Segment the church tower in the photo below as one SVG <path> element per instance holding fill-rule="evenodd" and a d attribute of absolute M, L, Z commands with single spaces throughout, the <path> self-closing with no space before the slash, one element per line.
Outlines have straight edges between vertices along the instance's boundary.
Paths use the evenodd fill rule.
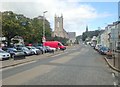
<path fill-rule="evenodd" d="M 54 31 L 53 36 L 56 37 L 54 36 L 65 38 L 69 38 L 68 33 L 64 30 L 63 23 L 63 15 L 61 13 L 61 17 L 59 17 L 55 15 L 54 22 Z"/>
<path fill-rule="evenodd" d="M 61 17 L 57 17 L 55 14 L 54 23 L 54 36 L 63 37 L 64 37 L 63 32 L 64 32 L 63 25 L 63 16 L 61 14 Z"/>

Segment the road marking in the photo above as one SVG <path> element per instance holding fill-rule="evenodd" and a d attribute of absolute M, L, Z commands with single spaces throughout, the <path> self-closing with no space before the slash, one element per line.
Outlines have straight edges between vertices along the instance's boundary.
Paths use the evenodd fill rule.
<path fill-rule="evenodd" d="M 55 57 L 65 54 L 69 53 L 68 52 L 64 52 L 64 53 L 59 54 L 51 56 L 51 57 Z"/>
<path fill-rule="evenodd" d="M 73 58 L 74 57 L 62 57 L 62 58 L 51 61 L 49 62 L 52 63 L 63 63 L 67 62 Z"/>
<path fill-rule="evenodd" d="M 112 74 L 112 75 L 115 79 L 115 74 L 113 73 Z"/>
<path fill-rule="evenodd" d="M 28 62 L 21 64 L 13 66 L 8 67 L 1 69 L 0 70 L 1 71 L 2 71 L 14 68 L 16 67 L 25 65 L 36 62 L 35 59 L 34 61 Z"/>
<path fill-rule="evenodd" d="M 113 83 L 115 87 L 117 87 L 117 83 L 115 82 Z"/>
<path fill-rule="evenodd" d="M 76 49 L 69 49 L 72 50 L 78 50 Z"/>
<path fill-rule="evenodd" d="M 50 61 L 50 63 L 65 63 L 69 61 L 75 57 L 73 56 L 79 55 L 81 53 L 79 52 L 74 52 L 76 53 L 72 53 L 65 57 L 61 57 L 60 59 L 55 59 L 57 60 Z"/>
<path fill-rule="evenodd" d="M 63 54 L 58 54 L 51 57 L 56 57 L 61 55 Z"/>
<path fill-rule="evenodd" d="M 49 65 L 41 65 L 33 68 L 19 73 L 9 77 L 2 80 L 3 85 L 20 85 L 32 79 L 42 75 L 49 72 L 55 68 L 57 66 Z"/>

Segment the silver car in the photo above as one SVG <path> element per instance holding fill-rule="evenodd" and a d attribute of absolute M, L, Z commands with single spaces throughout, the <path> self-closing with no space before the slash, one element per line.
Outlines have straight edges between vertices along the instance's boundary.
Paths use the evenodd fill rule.
<path fill-rule="evenodd" d="M 0 50 L 0 60 L 9 59 L 10 57 L 10 53 L 5 52 L 7 51 Z"/>

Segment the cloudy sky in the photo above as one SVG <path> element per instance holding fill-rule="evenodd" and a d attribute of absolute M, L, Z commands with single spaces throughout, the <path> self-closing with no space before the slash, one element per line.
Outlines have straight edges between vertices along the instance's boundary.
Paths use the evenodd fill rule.
<path fill-rule="evenodd" d="M 95 0 L 91 0 L 91 2 L 89 2 L 86 0 L 16 0 L 1 0 L 0 3 L 0 11 L 12 11 L 16 13 L 25 15 L 26 16 L 32 18 L 42 15 L 44 11 L 48 11 L 45 15 L 47 19 L 50 23 L 52 29 L 54 30 L 54 18 L 55 14 L 59 16 L 61 16 L 61 14 L 63 14 L 64 20 L 64 29 L 69 32 L 76 32 L 77 35 L 81 35 L 85 30 L 87 24 L 89 28 L 89 30 L 95 30 L 99 28 L 97 27 L 101 27 L 102 29 L 109 24 L 117 20 L 118 18 L 118 0 L 105 0 L 101 1 L 97 0 L 97 3 Z"/>

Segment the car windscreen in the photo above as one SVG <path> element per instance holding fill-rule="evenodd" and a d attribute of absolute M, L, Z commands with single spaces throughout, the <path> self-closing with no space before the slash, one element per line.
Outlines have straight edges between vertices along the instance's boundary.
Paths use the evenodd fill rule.
<path fill-rule="evenodd" d="M 7 53 L 4 51 L 0 50 L 0 53 Z"/>
<path fill-rule="evenodd" d="M 103 47 L 102 46 L 102 50 L 107 51 L 108 49 L 109 48 Z"/>
<path fill-rule="evenodd" d="M 28 48 L 24 47 L 21 49 L 26 50 L 30 50 Z"/>
<path fill-rule="evenodd" d="M 13 48 L 9 48 L 8 50 L 10 51 L 17 52 L 17 50 Z"/>

